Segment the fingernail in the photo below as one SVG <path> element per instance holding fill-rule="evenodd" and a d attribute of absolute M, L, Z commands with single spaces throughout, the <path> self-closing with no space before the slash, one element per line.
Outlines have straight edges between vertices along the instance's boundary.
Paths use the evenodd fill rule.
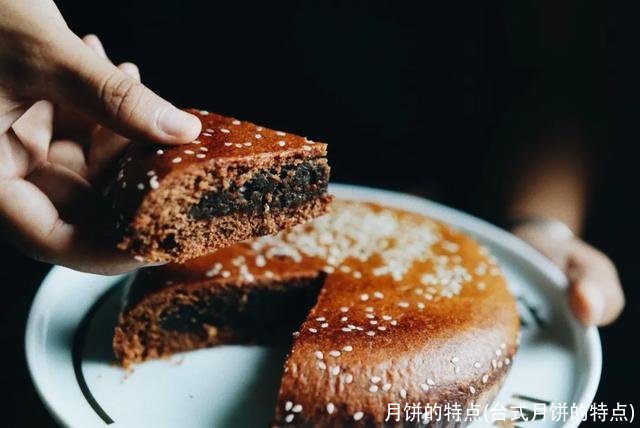
<path fill-rule="evenodd" d="M 587 302 L 590 314 L 590 324 L 598 324 L 602 319 L 604 315 L 604 298 L 601 292 L 597 286 L 588 282 L 586 282 L 581 284 L 581 293 L 586 301 Z"/>
<path fill-rule="evenodd" d="M 171 107 L 163 111 L 158 119 L 158 126 L 160 130 L 169 135 L 177 138 L 186 142 L 192 140 L 197 137 L 199 131 L 201 126 L 200 122 L 198 118 L 174 107 Z"/>

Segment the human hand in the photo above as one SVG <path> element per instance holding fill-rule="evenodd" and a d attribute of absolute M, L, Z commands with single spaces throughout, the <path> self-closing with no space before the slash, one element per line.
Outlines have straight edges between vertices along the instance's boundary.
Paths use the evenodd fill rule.
<path fill-rule="evenodd" d="M 624 295 L 616 269 L 612 261 L 603 253 L 573 235 L 570 230 L 560 223 L 533 220 L 521 223 L 514 227 L 512 232 L 527 242 L 539 251 L 565 272 L 569 282 L 568 296 L 571 309 L 578 320 L 585 326 L 593 325 L 602 326 L 611 323 L 620 315 L 625 303 Z"/>
<path fill-rule="evenodd" d="M 37 259 L 95 273 L 112 274 L 139 268 L 140 263 L 117 251 L 105 231 L 105 210 L 93 187 L 94 180 L 121 152 L 129 141 L 123 136 L 161 144 L 176 144 L 193 140 L 199 133 L 201 125 L 197 118 L 178 109 L 140 84 L 137 67 L 127 62 L 117 67 L 107 59 L 99 40 L 93 35 L 80 40 L 68 28 L 52 1 L 38 0 L 0 0 L 0 230 L 24 252 Z"/>

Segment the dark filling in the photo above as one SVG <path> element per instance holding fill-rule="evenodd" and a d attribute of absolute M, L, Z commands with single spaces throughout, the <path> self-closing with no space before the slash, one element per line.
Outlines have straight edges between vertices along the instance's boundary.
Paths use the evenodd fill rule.
<path fill-rule="evenodd" d="M 278 168 L 259 170 L 241 186 L 233 185 L 226 190 L 205 193 L 197 204 L 193 205 L 189 212 L 189 216 L 194 219 L 204 219 L 236 213 L 262 212 L 267 209 L 294 208 L 319 196 L 326 193 L 329 175 L 329 168 L 325 159 L 302 162 L 297 165 L 285 165 Z"/>
<path fill-rule="evenodd" d="M 266 287 L 218 287 L 201 289 L 190 293 L 194 298 L 191 303 L 173 303 L 160 313 L 158 323 L 163 330 L 196 333 L 206 337 L 208 333 L 205 326 L 213 326 L 217 328 L 220 339 L 238 343 L 281 343 L 291 339 L 291 332 L 299 327 L 316 301 L 321 286 L 324 280 L 324 274 L 314 279 L 297 280 L 286 284 L 276 284 Z"/>

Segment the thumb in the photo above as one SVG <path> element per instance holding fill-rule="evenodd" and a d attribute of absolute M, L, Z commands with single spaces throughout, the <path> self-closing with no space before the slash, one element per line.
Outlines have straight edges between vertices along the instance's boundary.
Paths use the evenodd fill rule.
<path fill-rule="evenodd" d="M 45 83 L 44 91 L 53 102 L 89 116 L 102 125 L 124 136 L 134 139 L 149 140 L 156 143 L 174 144 L 192 141 L 200 134 L 201 124 L 197 117 L 179 109 L 157 95 L 134 78 L 120 70 L 107 59 L 97 54 L 74 34 L 70 32 L 54 49 L 53 76 L 52 83 Z"/>

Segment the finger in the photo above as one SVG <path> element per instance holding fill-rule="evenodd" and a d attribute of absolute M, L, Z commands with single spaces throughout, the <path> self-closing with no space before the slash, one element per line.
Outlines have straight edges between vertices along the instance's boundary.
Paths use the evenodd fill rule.
<path fill-rule="evenodd" d="M 82 146 L 76 142 L 68 140 L 59 140 L 51 144 L 48 156 L 48 161 L 51 163 L 63 166 L 68 169 L 85 178 L 88 177 L 88 169 L 84 151 Z"/>
<path fill-rule="evenodd" d="M 75 139 L 88 140 L 88 137 L 95 127 L 96 123 L 89 118 L 69 109 L 58 108 L 56 114 L 56 139 Z M 92 34 L 88 34 L 82 38 L 82 41 L 98 55 L 103 58 L 108 59 L 107 55 L 102 43 L 96 35 Z"/>
<path fill-rule="evenodd" d="M 108 59 L 108 57 L 101 41 L 95 34 L 88 34 L 82 38 L 82 41 L 88 46 L 97 54 L 103 58 Z"/>
<path fill-rule="evenodd" d="M 105 126 L 130 138 L 148 140 L 159 143 L 175 144 L 192 141 L 200 132 L 201 124 L 198 118 L 177 108 L 158 96 L 135 79 L 123 72 L 108 61 L 98 55 L 78 39 L 70 37 L 55 55 L 55 84 L 46 86 L 47 93 L 56 103 L 83 112 Z"/>
<path fill-rule="evenodd" d="M 583 325 L 607 325 L 616 319 L 623 309 L 625 301 L 620 281 L 614 265 L 604 254 L 582 242 L 577 241 L 570 253 L 567 264 L 567 275 L 570 281 L 569 296 L 569 301 L 574 314 Z"/>
<path fill-rule="evenodd" d="M 91 138 L 91 143 L 88 155 L 89 175 L 90 179 L 95 179 L 104 169 L 109 167 L 123 152 L 131 140 L 117 134 L 109 129 L 98 125 Z M 123 72 L 139 81 L 140 79 L 140 73 L 138 68 L 135 64 L 126 62 L 118 66 Z"/>
<path fill-rule="evenodd" d="M 12 128 L 16 136 L 26 149 L 29 155 L 31 167 L 35 167 L 46 160 L 53 131 L 53 125 L 54 109 L 52 104 L 47 101 L 38 101 L 31 106 L 20 118 L 13 123 Z"/>
<path fill-rule="evenodd" d="M 90 232 L 79 228 L 62 220 L 52 202 L 33 183 L 11 177 L 10 179 L 0 179 L 0 226 L 6 236 L 25 252 L 36 259 L 65 266 L 82 271 L 103 274 L 115 274 L 130 271 L 141 267 L 141 263 L 122 253 L 116 251 L 114 246 L 102 236 L 96 236 Z"/>

